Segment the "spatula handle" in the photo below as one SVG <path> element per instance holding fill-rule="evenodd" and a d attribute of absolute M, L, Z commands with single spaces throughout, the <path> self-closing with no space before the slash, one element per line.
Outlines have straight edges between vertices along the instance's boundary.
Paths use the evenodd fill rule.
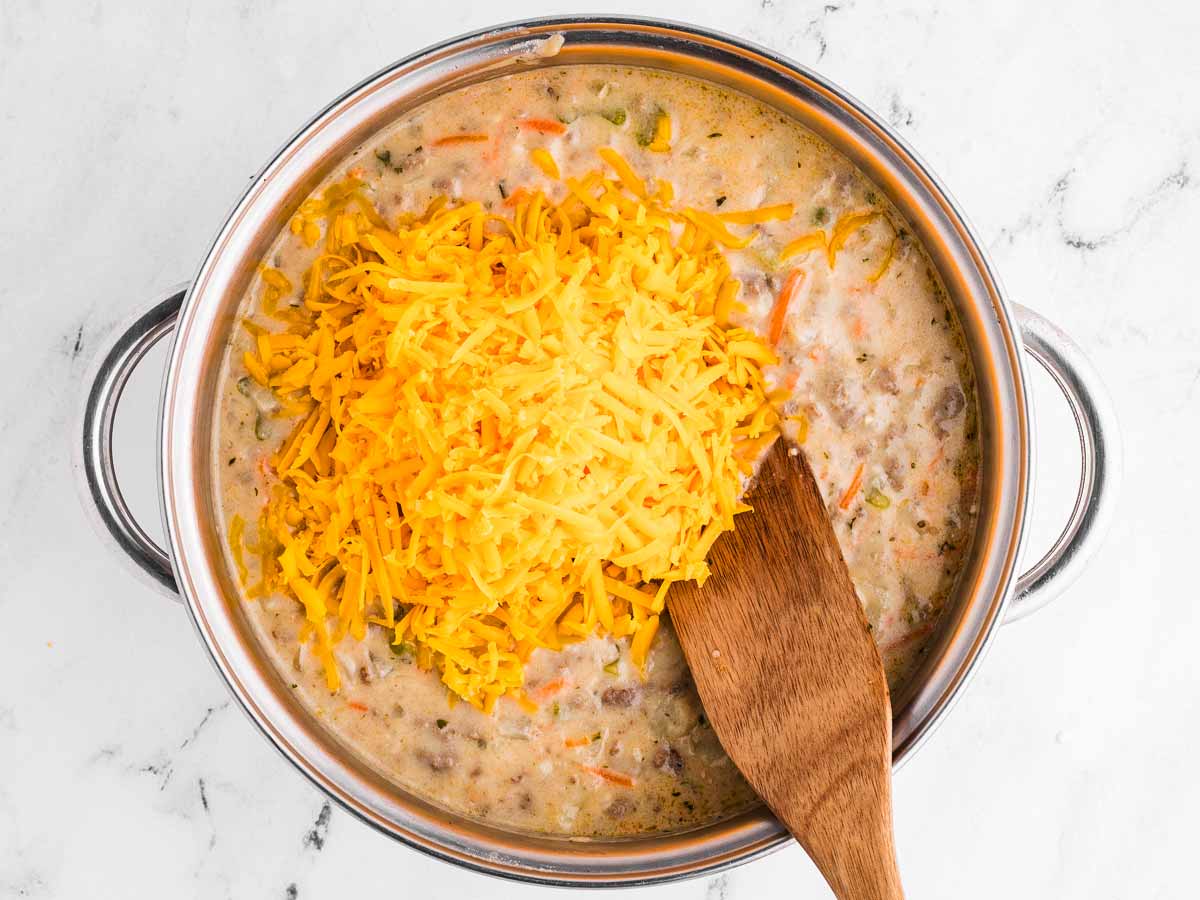
<path fill-rule="evenodd" d="M 670 612 L 706 711 L 721 744 L 758 794 L 805 848 L 840 900 L 903 900 L 892 835 L 891 769 L 892 749 L 890 700 L 882 664 L 816 483 L 805 458 L 780 442 L 766 456 L 746 500 L 755 510 L 715 542 L 710 555 L 711 575 L 702 589 L 689 582 L 672 585 Z"/>
<path fill-rule="evenodd" d="M 896 861 L 889 803 L 860 807 L 856 828 L 825 831 L 821 826 L 822 816 L 812 816 L 805 822 L 789 822 L 789 810 L 775 809 L 777 816 L 802 845 L 825 878 L 838 900 L 905 900 Z M 834 803 L 848 799 L 853 804 L 854 797 L 839 797 L 836 787 L 831 792 L 830 801 Z"/>
<path fill-rule="evenodd" d="M 905 900 L 889 834 L 889 846 L 885 848 L 879 846 L 877 841 L 852 841 L 841 849 L 829 870 L 821 869 L 838 900 Z"/>

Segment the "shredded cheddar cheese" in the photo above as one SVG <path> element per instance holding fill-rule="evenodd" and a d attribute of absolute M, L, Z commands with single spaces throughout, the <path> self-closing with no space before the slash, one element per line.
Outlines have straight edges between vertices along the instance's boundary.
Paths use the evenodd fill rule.
<path fill-rule="evenodd" d="M 660 111 L 655 117 L 654 130 L 649 143 L 646 148 L 653 152 L 665 153 L 671 150 L 672 127 L 671 118 L 667 113 Z"/>
<path fill-rule="evenodd" d="M 323 663 L 329 689 L 340 686 L 333 646 L 375 624 L 415 647 L 418 665 L 437 669 L 450 692 L 487 711 L 506 693 L 523 705 L 523 665 L 532 652 L 599 634 L 630 638 L 631 660 L 643 670 L 672 582 L 708 577 L 707 553 L 719 535 L 733 527 L 744 477 L 778 430 L 778 418 L 766 397 L 762 368 L 775 362 L 773 352 L 753 333 L 726 323 L 739 288 L 719 247 L 741 243 L 714 215 L 670 208 L 671 187 L 659 181 L 654 192 L 614 150 L 600 151 L 617 178 L 598 172 L 567 181 L 561 203 L 527 191 L 504 217 L 476 203 L 438 204 L 389 228 L 352 181 L 335 186 L 300 208 L 292 230 L 306 239 L 316 227 L 326 239 L 293 307 L 278 303 L 293 287 L 275 270 L 262 270 L 264 310 L 287 328 L 277 332 L 250 325 L 255 347 L 243 359 L 250 375 L 270 388 L 297 424 L 269 461 L 276 481 L 247 548 L 260 558 L 261 580 L 249 594 L 286 593 L 305 608 L 304 638 Z M 236 521 L 228 537 L 239 546 L 244 526 Z"/>
<path fill-rule="evenodd" d="M 556 180 L 560 178 L 559 169 L 553 157 L 547 149 L 543 148 L 536 148 L 531 153 L 531 161 L 548 177 Z"/>

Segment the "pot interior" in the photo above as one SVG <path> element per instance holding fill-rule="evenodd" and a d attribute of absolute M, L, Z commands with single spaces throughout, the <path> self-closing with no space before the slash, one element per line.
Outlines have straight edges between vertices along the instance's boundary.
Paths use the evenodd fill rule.
<path fill-rule="evenodd" d="M 164 513 L 179 582 L 205 644 L 240 701 L 276 746 L 322 789 L 364 820 L 429 853 L 490 873 L 556 883 L 642 883 L 704 873 L 755 857 L 781 844 L 787 833 L 762 809 L 686 833 L 603 841 L 563 840 L 504 831 L 438 809 L 383 778 L 345 749 L 298 702 L 259 647 L 224 559 L 209 458 L 221 360 L 241 300 L 262 256 L 300 203 L 347 154 L 380 128 L 440 93 L 530 67 L 602 63 L 655 68 L 700 78 L 749 95 L 798 120 L 858 165 L 906 216 L 937 270 L 965 337 L 976 375 L 981 455 L 978 520 L 974 545 L 923 662 L 894 697 L 894 761 L 901 763 L 942 715 L 978 658 L 1006 602 L 1020 545 L 1026 497 L 1029 435 L 1020 359 L 1007 309 L 986 261 L 961 217 L 921 163 L 882 125 L 836 88 L 791 63 L 719 35 L 641 20 L 578 19 L 519 24 L 468 36 L 434 47 L 380 72 L 335 101 L 287 143 L 254 181 L 215 239 L 185 304 L 164 390 L 162 466 Z M 531 55 L 540 41 L 555 33 L 566 37 L 562 50 L 550 58 Z"/>

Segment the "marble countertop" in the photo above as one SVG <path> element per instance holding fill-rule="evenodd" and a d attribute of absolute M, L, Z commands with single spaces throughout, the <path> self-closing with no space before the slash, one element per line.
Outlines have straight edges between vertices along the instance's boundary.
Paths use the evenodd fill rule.
<path fill-rule="evenodd" d="M 0 896 L 61 898 L 418 896 L 424 898 L 563 896 L 458 871 L 393 843 L 335 808 L 273 751 L 236 707 L 201 652 L 183 611 L 142 585 L 95 534 L 79 505 L 71 459 L 83 379 L 91 359 L 121 321 L 191 272 L 232 200 L 270 152 L 317 107 L 366 74 L 447 34 L 566 7 L 528 1 L 149 4 L 112 0 L 60 4 L 7 0 L 0 4 L 0 430 Z M 1200 501 L 1200 308 L 1195 271 L 1200 220 L 1200 15 L 1190 3 L 1013 0 L 1009 3 L 661 0 L 651 4 L 593 2 L 581 9 L 653 13 L 741 34 L 815 67 L 886 117 L 940 175 L 972 218 L 1013 298 L 1046 314 L 1075 337 L 1107 375 L 1125 432 L 1125 488 L 1107 549 L 1058 603 L 1002 631 L 967 696 L 896 780 L 896 827 L 901 864 L 911 898 L 1167 898 L 1192 896 L 1199 784 L 1194 749 L 1200 738 L 1200 619 L 1194 511 Z M 1046 378 L 1038 376 L 1040 454 L 1032 550 L 1047 546 L 1067 512 L 1079 466 L 1072 426 Z M 630 893 L 658 899 L 828 897 L 805 854 L 794 846 L 719 877 Z M 138 511 L 154 521 L 154 425 L 161 352 L 136 376 L 120 418 L 119 465 Z"/>

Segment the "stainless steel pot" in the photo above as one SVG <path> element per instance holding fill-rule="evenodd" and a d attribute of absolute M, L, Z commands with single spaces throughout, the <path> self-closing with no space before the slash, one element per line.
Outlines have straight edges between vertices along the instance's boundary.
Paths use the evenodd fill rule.
<path fill-rule="evenodd" d="M 953 704 L 1000 623 L 1030 613 L 1063 590 L 1097 548 L 1111 512 L 1120 471 L 1117 431 L 1103 384 L 1076 346 L 1048 321 L 1006 300 L 981 246 L 947 194 L 920 160 L 876 116 L 817 74 L 759 47 L 702 29 L 642 19 L 589 17 L 522 22 L 455 38 L 396 63 L 353 88 L 314 117 L 262 169 L 227 218 L 189 288 L 173 289 L 121 334 L 96 371 L 84 409 L 80 468 L 103 529 L 156 585 L 185 602 L 208 652 L 240 703 L 276 747 L 330 797 L 368 823 L 424 852 L 484 872 L 538 882 L 583 885 L 652 883 L 717 871 L 770 852 L 788 838 L 769 812 L 756 811 L 688 833 L 609 841 L 568 841 L 505 831 L 446 813 L 390 783 L 350 754 L 302 708 L 258 648 L 222 557 L 209 456 L 220 362 L 239 302 L 261 256 L 300 202 L 346 153 L 379 128 L 434 95 L 526 67 L 602 62 L 659 68 L 695 76 L 747 93 L 794 117 L 842 151 L 891 197 L 919 235 L 940 272 L 966 336 L 977 376 L 983 462 L 977 539 L 957 592 L 921 669 L 894 699 L 894 763 L 900 764 L 917 748 Z M 1025 371 L 1027 354 L 1045 367 L 1062 389 L 1077 419 L 1084 471 L 1074 509 L 1059 540 L 1031 569 L 1017 576 L 1029 499 L 1032 425 Z M 133 518 L 121 495 L 112 462 L 111 437 L 115 408 L 131 370 L 155 342 L 173 333 L 174 343 L 162 391 L 159 469 L 162 511 L 170 549 L 158 548 Z M 555 33 L 566 39 L 556 57 L 535 56 L 538 41 Z"/>

